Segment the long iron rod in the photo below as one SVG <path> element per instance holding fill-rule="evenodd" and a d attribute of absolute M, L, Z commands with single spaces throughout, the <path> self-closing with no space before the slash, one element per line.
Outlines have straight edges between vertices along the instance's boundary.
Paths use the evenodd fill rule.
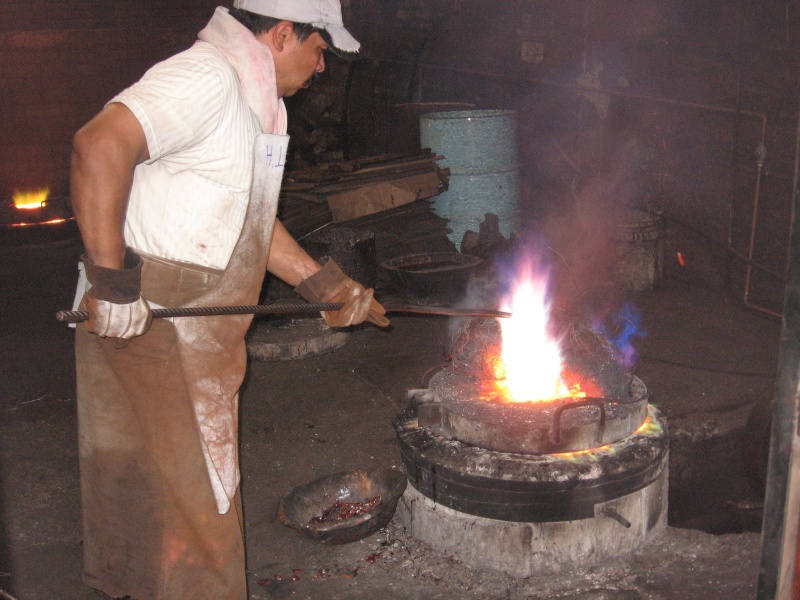
<path fill-rule="evenodd" d="M 159 308 L 151 310 L 153 318 L 189 317 L 249 314 L 259 315 L 268 314 L 285 314 L 334 310 L 342 309 L 343 303 L 280 303 L 264 305 L 169 308 Z M 401 305 L 403 306 L 385 306 L 386 312 L 397 312 L 460 317 L 473 317 L 506 318 L 511 317 L 510 313 L 492 310 L 456 308 L 431 306 Z M 89 316 L 88 311 L 68 311 L 64 310 L 56 312 L 56 319 L 61 322 L 76 323 L 88 320 Z"/>

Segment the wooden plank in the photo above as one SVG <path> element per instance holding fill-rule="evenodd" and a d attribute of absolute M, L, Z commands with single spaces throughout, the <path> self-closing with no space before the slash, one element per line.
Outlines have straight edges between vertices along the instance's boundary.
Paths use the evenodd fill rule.
<path fill-rule="evenodd" d="M 399 179 L 372 184 L 345 191 L 328 196 L 328 205 L 332 213 L 334 222 L 341 222 L 391 209 L 420 199 L 429 198 L 439 193 L 439 176 L 435 173 L 427 173 Z"/>

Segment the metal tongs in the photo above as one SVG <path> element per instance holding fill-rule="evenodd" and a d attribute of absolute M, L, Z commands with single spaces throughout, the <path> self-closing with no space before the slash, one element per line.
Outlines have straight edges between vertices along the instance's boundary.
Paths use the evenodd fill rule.
<path fill-rule="evenodd" d="M 343 307 L 344 303 L 318 303 L 293 302 L 258 305 L 194 307 L 174 308 L 157 308 L 151 310 L 153 318 L 193 317 L 250 314 L 256 315 L 277 314 L 313 313 L 322 311 L 337 310 Z M 388 313 L 408 313 L 460 317 L 509 318 L 512 313 L 486 309 L 441 307 L 435 306 L 401 305 L 395 306 L 383 306 Z M 63 310 L 56 313 L 56 319 L 61 322 L 76 323 L 88 320 L 89 316 L 88 311 L 79 311 Z"/>

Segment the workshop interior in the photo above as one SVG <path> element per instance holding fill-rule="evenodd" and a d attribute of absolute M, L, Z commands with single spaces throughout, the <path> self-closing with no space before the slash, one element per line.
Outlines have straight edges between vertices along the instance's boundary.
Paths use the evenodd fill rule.
<path fill-rule="evenodd" d="M 796 0 L 568 0 L 341 0 L 344 25 L 362 45 L 358 61 L 325 53 L 325 71 L 286 101 L 289 140 L 276 217 L 314 260 L 334 259 L 347 276 L 373 290 L 391 324 L 330 327 L 319 314 L 343 305 L 307 302 L 289 285 L 267 273 L 256 304 L 163 309 L 153 319 L 196 319 L 253 314 L 246 337 L 247 373 L 239 394 L 238 439 L 249 598 L 436 599 L 800 599 L 800 236 L 796 222 L 800 179 L 800 2 Z M 220 3 L 207 0 L 70 2 L 5 0 L 0 7 L 0 349 L 0 599 L 101 600 L 108 597 L 82 581 L 82 532 L 74 330 L 89 317 L 73 304 L 83 243 L 71 200 L 70 171 L 73 135 L 112 98 L 141 78 L 151 66 L 191 46 Z"/>

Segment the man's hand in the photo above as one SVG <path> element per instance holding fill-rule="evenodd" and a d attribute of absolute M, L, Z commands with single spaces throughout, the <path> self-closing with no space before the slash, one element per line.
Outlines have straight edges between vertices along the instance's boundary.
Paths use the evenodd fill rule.
<path fill-rule="evenodd" d="M 345 305 L 339 310 L 322 312 L 322 315 L 329 327 L 344 327 L 361 323 L 366 320 L 386 328 L 390 323 L 389 319 L 384 316 L 386 311 L 373 297 L 374 291 L 366 288 L 343 273 L 339 267 L 332 259 L 328 259 L 322 269 L 302 281 L 295 289 L 298 294 L 309 302 L 341 302 Z"/>
<path fill-rule="evenodd" d="M 84 295 L 81 305 L 82 309 L 89 312 L 89 318 L 85 323 L 86 330 L 102 337 L 122 338 L 127 340 L 145 333 L 151 324 L 152 316 L 149 306 L 140 294 L 142 259 L 130 249 L 126 249 L 124 269 L 113 269 L 97 266 L 86 256 L 81 257 L 85 266 L 87 277 L 92 286 Z"/>

